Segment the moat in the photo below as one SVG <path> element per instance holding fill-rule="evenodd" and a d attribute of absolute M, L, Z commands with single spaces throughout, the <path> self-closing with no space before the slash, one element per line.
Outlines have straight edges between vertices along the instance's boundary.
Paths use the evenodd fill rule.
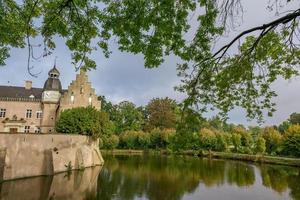
<path fill-rule="evenodd" d="M 300 199 L 300 168 L 276 165 L 261 165 L 245 162 L 222 160 L 211 160 L 203 158 L 171 156 L 155 156 L 151 155 L 138 156 L 116 156 L 104 155 L 105 163 L 103 167 L 88 168 L 83 171 L 74 171 L 71 173 L 61 173 L 54 176 L 44 176 L 4 182 L 1 185 L 1 200 L 33 200 L 37 199 L 41 200 L 45 199 L 54 200 L 62 199 L 67 200 L 106 200 L 113 199 L 136 200 L 140 199 L 147 200 L 177 200 L 182 199 L 186 200 L 199 199 L 212 200 L 216 199 L 229 200 L 237 200 L 241 199 L 246 200 L 271 200 Z"/>

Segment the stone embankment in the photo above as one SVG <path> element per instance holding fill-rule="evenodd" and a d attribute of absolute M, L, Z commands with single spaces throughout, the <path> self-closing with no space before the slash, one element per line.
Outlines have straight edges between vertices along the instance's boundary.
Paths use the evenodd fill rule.
<path fill-rule="evenodd" d="M 76 169 L 81 169 L 99 165 L 103 165 L 104 161 L 99 150 L 99 144 L 98 140 L 94 140 L 90 137 L 79 135 L 51 134 L 14 134 L 0 133 L 0 181 L 29 177 L 44 175 L 52 175 L 61 172 Z"/>

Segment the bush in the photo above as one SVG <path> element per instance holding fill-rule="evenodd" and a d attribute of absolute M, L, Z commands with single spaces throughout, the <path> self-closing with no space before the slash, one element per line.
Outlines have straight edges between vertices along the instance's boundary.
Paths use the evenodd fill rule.
<path fill-rule="evenodd" d="M 226 133 L 218 132 L 216 134 L 216 145 L 214 150 L 217 151 L 226 151 L 228 147 L 227 139 L 227 135 Z"/>
<path fill-rule="evenodd" d="M 279 153 L 280 151 L 280 147 L 282 143 L 282 137 L 280 133 L 278 131 L 271 127 L 266 127 L 263 133 L 263 138 L 265 139 L 266 143 L 266 151 L 268 154 L 275 155 Z"/>
<path fill-rule="evenodd" d="M 56 124 L 56 131 L 61 133 L 76 134 L 81 134 L 91 136 L 98 138 L 102 135 L 110 135 L 113 131 L 113 124 L 111 123 L 107 114 L 103 112 L 99 111 L 92 107 L 82 107 L 78 108 L 68 109 L 61 113 L 59 118 Z"/>
<path fill-rule="evenodd" d="M 144 133 L 146 132 L 139 131 L 137 137 L 137 146 L 138 144 L 137 148 L 144 149 L 148 149 L 150 145 L 151 140 L 150 139 L 149 133 Z"/>
<path fill-rule="evenodd" d="M 296 125 L 291 124 L 293 125 L 288 126 L 285 131 L 284 133 L 282 150 L 282 154 L 287 156 L 300 157 L 300 138 L 299 140 L 300 134 L 300 125 L 296 124 Z"/>
<path fill-rule="evenodd" d="M 105 135 L 101 137 L 102 141 L 102 147 L 105 149 L 114 149 L 118 147 L 119 143 L 119 137 L 116 135 L 114 135 L 108 136 Z"/>
<path fill-rule="evenodd" d="M 156 148 L 156 149 L 160 148 L 165 149 L 168 145 L 170 142 L 170 138 L 174 136 L 175 134 L 175 130 L 171 129 L 166 129 L 160 130 L 162 129 L 154 128 L 150 133 L 150 147 L 152 148 Z"/>
<path fill-rule="evenodd" d="M 232 144 L 234 147 L 234 152 L 239 152 L 239 151 L 241 147 L 241 135 L 237 133 L 233 133 L 232 136 Z"/>
<path fill-rule="evenodd" d="M 263 154 L 265 152 L 266 148 L 266 142 L 264 138 L 263 137 L 259 137 L 256 142 L 255 149 L 255 153 L 258 153 Z"/>
<path fill-rule="evenodd" d="M 134 149 L 137 145 L 137 141 L 138 143 L 137 139 L 138 139 L 136 131 L 126 131 L 120 134 L 120 144 L 121 148 L 130 149 Z"/>
<path fill-rule="evenodd" d="M 217 141 L 216 134 L 211 130 L 207 128 L 202 128 L 200 131 L 199 135 L 200 137 L 200 144 L 201 148 L 205 149 L 206 150 L 214 150 L 216 149 Z"/>

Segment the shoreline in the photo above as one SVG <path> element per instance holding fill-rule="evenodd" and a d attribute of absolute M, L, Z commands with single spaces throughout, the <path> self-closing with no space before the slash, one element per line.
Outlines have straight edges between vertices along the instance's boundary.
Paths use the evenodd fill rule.
<path fill-rule="evenodd" d="M 166 150 L 142 150 L 120 149 L 109 150 L 105 149 L 100 149 L 101 153 L 104 155 L 141 155 L 145 154 L 168 155 L 175 155 L 190 156 L 199 157 L 214 158 L 219 159 L 234 160 L 250 162 L 264 164 L 262 163 L 268 164 L 285 165 L 287 166 L 300 167 L 300 158 L 280 157 L 278 156 L 260 155 L 243 154 L 237 153 L 220 152 L 198 151 L 190 150 L 179 152 L 169 152 Z"/>

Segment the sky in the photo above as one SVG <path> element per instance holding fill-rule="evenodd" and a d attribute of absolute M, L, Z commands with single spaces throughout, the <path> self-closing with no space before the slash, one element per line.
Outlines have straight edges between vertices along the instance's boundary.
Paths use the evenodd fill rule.
<path fill-rule="evenodd" d="M 126 100 L 130 101 L 139 106 L 147 104 L 152 98 L 159 97 L 169 97 L 175 99 L 179 102 L 185 98 L 185 94 L 174 91 L 174 87 L 180 83 L 180 79 L 177 77 L 176 64 L 179 60 L 173 56 L 167 57 L 164 63 L 157 68 L 145 70 L 143 56 L 120 52 L 117 48 L 116 44 L 112 42 L 111 45 L 113 53 L 108 59 L 103 56 L 101 52 L 95 52 L 92 56 L 95 60 L 97 64 L 97 69 L 88 72 L 89 78 L 98 95 L 103 95 L 109 100 L 116 103 Z M 27 73 L 27 49 L 12 49 L 11 53 L 11 57 L 6 60 L 6 66 L 0 68 L 0 85 L 20 86 L 24 85 L 25 80 L 33 80 L 33 87 L 42 87 L 48 76 L 47 73 L 53 66 L 56 58 L 56 64 L 61 73 L 60 79 L 64 88 L 67 88 L 71 81 L 75 79 L 76 73 L 74 67 L 71 63 L 71 58 L 69 50 L 65 46 L 62 39 L 57 38 L 57 47 L 52 55 L 37 61 L 30 62 L 34 67 L 34 72 L 41 72 L 36 79 Z M 266 117 L 264 125 L 269 125 L 278 124 L 287 119 L 292 112 L 300 112 L 300 78 L 297 77 L 287 81 L 280 79 L 275 82 L 272 86 L 279 96 L 274 99 L 277 110 L 272 118 Z M 215 47 L 217 49 L 243 30 L 255 26 L 260 25 L 278 17 L 274 12 L 269 12 L 266 10 L 269 0 L 243 0 L 244 12 L 242 20 L 239 26 L 229 32 L 219 41 Z M 245 116 L 245 112 L 241 108 L 237 108 L 229 113 L 229 122 L 238 124 L 255 125 L 257 121 L 248 121 Z M 204 116 L 211 117 L 215 113 L 208 113 Z M 294 5 L 290 5 L 288 9 L 293 8 Z M 192 21 L 192 25 L 197 24 Z"/>

